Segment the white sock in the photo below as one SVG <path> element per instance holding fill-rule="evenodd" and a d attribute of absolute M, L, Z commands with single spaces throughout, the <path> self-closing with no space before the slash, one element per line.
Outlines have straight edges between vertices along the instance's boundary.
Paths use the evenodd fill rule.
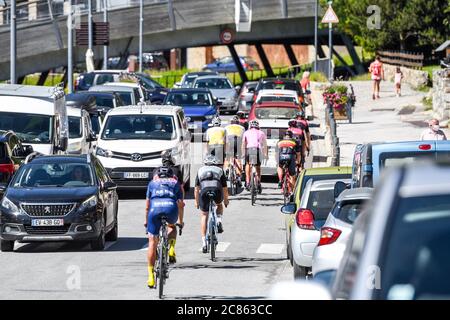
<path fill-rule="evenodd" d="M 202 235 L 202 246 L 206 246 L 207 245 L 206 241 L 206 237 L 203 237 Z"/>
<path fill-rule="evenodd" d="M 222 215 L 217 215 L 217 221 L 218 223 L 222 223 Z"/>

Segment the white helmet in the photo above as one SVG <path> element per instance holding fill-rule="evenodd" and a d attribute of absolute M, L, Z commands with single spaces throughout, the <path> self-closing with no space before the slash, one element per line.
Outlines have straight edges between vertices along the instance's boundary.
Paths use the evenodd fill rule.
<path fill-rule="evenodd" d="M 250 128 L 254 128 L 258 129 L 260 128 L 258 120 L 255 119 L 255 120 L 250 121 L 249 126 Z"/>
<path fill-rule="evenodd" d="M 207 167 L 208 166 L 218 165 L 219 163 L 218 159 L 213 155 L 209 154 L 207 154 L 207 155 L 204 159 L 204 163 Z"/>
<path fill-rule="evenodd" d="M 215 126 L 221 126 L 221 119 L 219 117 L 215 117 L 212 121 L 212 125 Z"/>

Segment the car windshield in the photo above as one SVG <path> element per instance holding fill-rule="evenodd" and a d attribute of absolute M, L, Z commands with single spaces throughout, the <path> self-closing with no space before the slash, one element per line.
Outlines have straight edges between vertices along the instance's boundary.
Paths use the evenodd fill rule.
<path fill-rule="evenodd" d="M 268 108 L 261 107 L 263 108 L 256 108 L 255 110 L 255 114 L 256 118 L 261 119 L 291 119 L 295 117 L 296 113 L 298 110 L 295 108 L 272 107 L 266 107 Z"/>
<path fill-rule="evenodd" d="M 140 115 L 116 115 L 108 117 L 104 126 L 102 133 L 102 139 L 106 140 L 121 139 L 147 139 L 168 140 L 172 140 L 176 138 L 176 132 L 173 117 L 171 116 L 155 115 Z"/>
<path fill-rule="evenodd" d="M 210 78 L 208 79 L 197 79 L 194 86 L 196 88 L 200 88 L 219 89 L 230 89 L 233 87 L 228 79 L 220 78 Z"/>
<path fill-rule="evenodd" d="M 334 189 L 327 189 L 321 190 L 311 191 L 308 198 L 307 208 L 313 211 L 315 220 L 325 220 L 330 212 L 333 206 L 335 198 L 334 197 Z"/>
<path fill-rule="evenodd" d="M 337 174 L 332 174 L 314 175 L 310 175 L 306 174 L 302 180 L 301 183 L 302 183 L 301 187 L 301 191 L 302 193 L 305 188 L 306 184 L 310 179 L 313 179 L 313 181 L 326 180 L 337 179 L 341 180 L 346 179 L 351 179 L 351 174 L 341 173 L 335 173 Z"/>
<path fill-rule="evenodd" d="M 113 97 L 111 96 L 95 96 L 96 100 L 96 105 L 100 107 L 105 107 L 112 108 L 116 107 L 114 105 Z"/>
<path fill-rule="evenodd" d="M 288 82 L 277 80 L 279 81 L 274 81 L 266 82 L 262 83 L 261 88 L 258 89 L 267 89 L 274 90 L 272 89 L 288 90 L 299 91 L 299 85 L 298 85 L 294 82 Z"/>
<path fill-rule="evenodd" d="M 193 106 L 204 106 L 208 105 L 209 107 L 212 103 L 209 93 L 205 92 L 173 92 L 169 93 L 164 104 L 168 104 L 182 106 L 186 105 Z"/>
<path fill-rule="evenodd" d="M 76 163 L 56 163 L 31 163 L 24 165 L 14 177 L 11 185 L 16 188 L 58 187 L 86 187 L 95 185 L 92 170 L 88 164 Z"/>
<path fill-rule="evenodd" d="M 27 114 L 23 113 L 1 112 L 0 115 L 0 130 L 11 130 L 15 132 L 24 143 L 41 144 L 49 144 L 52 134 L 52 117 L 45 115 Z"/>
<path fill-rule="evenodd" d="M 82 133 L 81 118 L 79 117 L 74 117 L 70 116 L 68 117 L 69 129 L 69 138 L 73 139 L 82 137 Z"/>
<path fill-rule="evenodd" d="M 356 218 L 357 218 L 361 211 L 363 206 L 363 200 L 359 199 L 359 200 L 354 199 L 356 200 L 348 201 L 336 205 L 333 211 L 333 216 L 338 219 L 349 224 L 353 224 Z"/>
<path fill-rule="evenodd" d="M 381 268 L 383 272 L 381 279 L 381 290 L 378 290 L 381 299 L 400 299 L 404 300 L 421 299 L 450 299 L 450 278 L 448 274 L 450 267 L 450 255 L 447 247 L 450 242 L 450 195 L 446 195 L 414 197 L 415 198 L 400 198 L 394 216 L 389 224 L 389 234 L 385 237 L 386 249 L 381 259 Z"/>
<path fill-rule="evenodd" d="M 198 76 L 199 75 L 190 75 L 186 76 L 182 85 L 185 87 L 191 87 L 193 83 Z"/>
<path fill-rule="evenodd" d="M 441 161 L 450 161 L 450 151 L 440 151 L 438 152 L 402 152 L 382 153 L 380 156 L 380 168 L 396 166 L 411 163 L 418 161 L 421 161 L 425 159 L 435 159 Z"/>
<path fill-rule="evenodd" d="M 276 95 L 270 95 L 266 96 L 263 96 L 258 99 L 258 101 L 259 103 L 264 102 L 292 102 L 296 103 L 297 102 L 296 97 L 292 96 L 282 95 L 284 96 Z"/>

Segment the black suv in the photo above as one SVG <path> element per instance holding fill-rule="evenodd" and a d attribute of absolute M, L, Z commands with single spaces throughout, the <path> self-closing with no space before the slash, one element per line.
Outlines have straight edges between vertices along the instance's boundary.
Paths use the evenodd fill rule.
<path fill-rule="evenodd" d="M 8 183 L 16 170 L 20 165 L 27 155 L 29 155 L 33 150 L 31 146 L 23 146 L 18 136 L 14 132 L 10 131 L 4 131 L 0 130 L 0 183 Z M 2 194 L 0 191 L 0 198 Z"/>
<path fill-rule="evenodd" d="M 7 188 L 5 184 L 0 185 L 0 189 L 6 190 L 0 205 L 0 237 L 1 251 L 13 251 L 15 241 L 27 242 L 42 241 L 89 241 L 93 250 L 103 250 L 105 246 L 105 241 L 115 241 L 118 237 L 118 197 L 115 185 L 100 162 L 94 155 L 71 156 L 62 155 L 52 156 L 37 156 L 21 166 L 12 179 Z"/>

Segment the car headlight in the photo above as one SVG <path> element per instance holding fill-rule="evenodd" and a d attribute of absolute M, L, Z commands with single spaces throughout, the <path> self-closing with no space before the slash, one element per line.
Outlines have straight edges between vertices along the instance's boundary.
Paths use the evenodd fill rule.
<path fill-rule="evenodd" d="M 111 152 L 108 150 L 103 149 L 99 147 L 97 147 L 96 150 L 96 155 L 103 157 L 111 157 Z"/>
<path fill-rule="evenodd" d="M 91 208 L 97 206 L 97 199 L 96 195 L 94 195 L 85 200 L 81 205 L 82 208 Z"/>
<path fill-rule="evenodd" d="M 19 211 L 18 207 L 10 200 L 5 196 L 2 200 L 1 203 L 1 207 L 9 211 L 10 212 L 14 213 L 18 213 Z"/>

